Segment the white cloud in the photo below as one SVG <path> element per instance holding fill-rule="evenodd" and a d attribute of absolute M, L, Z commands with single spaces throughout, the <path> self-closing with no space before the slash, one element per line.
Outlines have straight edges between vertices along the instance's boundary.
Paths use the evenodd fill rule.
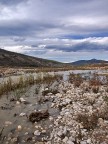
<path fill-rule="evenodd" d="M 69 60 L 69 61 L 73 60 L 77 58 L 82 58 L 87 56 L 83 53 L 89 53 L 92 57 L 92 53 L 95 53 L 94 50 L 97 51 L 97 55 L 100 56 L 99 51 L 106 51 L 102 55 L 106 57 L 106 52 L 108 49 L 108 10 L 107 6 L 108 4 L 108 0 L 76 0 L 78 1 L 72 0 L 11 0 L 7 1 L 1 0 L 0 3 L 0 46 L 5 49 L 17 52 L 25 53 L 36 56 L 48 58 L 61 59 L 65 61 Z M 76 36 L 82 37 L 77 40 Z"/>

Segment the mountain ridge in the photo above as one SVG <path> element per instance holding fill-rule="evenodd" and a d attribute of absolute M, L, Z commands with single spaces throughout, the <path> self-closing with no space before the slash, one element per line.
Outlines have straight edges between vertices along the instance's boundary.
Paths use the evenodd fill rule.
<path fill-rule="evenodd" d="M 49 60 L 41 58 L 34 57 L 18 53 L 14 52 L 13 52 L 6 50 L 0 48 L 0 66 L 4 66 L 19 67 L 62 67 L 64 64 L 63 63 L 51 60 Z"/>
<path fill-rule="evenodd" d="M 108 65 L 108 61 L 95 59 L 92 59 L 88 60 L 80 60 L 70 63 L 71 65 L 76 66 L 80 66 L 89 65 L 98 64 L 107 63 Z"/>

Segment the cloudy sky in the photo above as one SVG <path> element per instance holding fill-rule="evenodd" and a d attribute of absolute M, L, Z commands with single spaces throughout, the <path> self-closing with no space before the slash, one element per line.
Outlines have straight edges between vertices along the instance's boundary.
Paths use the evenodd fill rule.
<path fill-rule="evenodd" d="M 0 47 L 4 49 L 16 52 L 24 53 L 25 54 L 44 58 L 51 59 L 63 62 L 68 62 L 75 61 L 81 59 L 90 59 L 95 58 L 108 60 L 108 0 L 0 0 Z"/>

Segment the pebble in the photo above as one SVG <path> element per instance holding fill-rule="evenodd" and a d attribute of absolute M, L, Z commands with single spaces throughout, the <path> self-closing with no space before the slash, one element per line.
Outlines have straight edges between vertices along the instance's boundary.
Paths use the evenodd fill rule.
<path fill-rule="evenodd" d="M 25 135 L 28 135 L 30 133 L 26 132 Z"/>
<path fill-rule="evenodd" d="M 63 131 L 60 131 L 56 134 L 60 137 L 61 137 L 63 133 L 61 132 Z"/>
<path fill-rule="evenodd" d="M 98 121 L 99 125 L 102 126 L 103 126 L 104 122 L 105 121 L 101 118 L 99 118 Z"/>
<path fill-rule="evenodd" d="M 17 127 L 19 131 L 22 130 L 22 126 L 21 125 L 17 125 L 19 126 Z"/>
<path fill-rule="evenodd" d="M 68 137 L 65 137 L 63 140 L 64 143 L 67 143 L 68 139 Z"/>
<path fill-rule="evenodd" d="M 53 108 L 55 104 L 56 103 L 52 103 L 51 106 L 51 108 Z"/>
<path fill-rule="evenodd" d="M 34 133 L 35 136 L 39 136 L 41 133 L 40 134 L 39 130 L 36 130 Z"/>
<path fill-rule="evenodd" d="M 18 105 L 21 103 L 18 101 L 15 103 Z"/>
<path fill-rule="evenodd" d="M 42 130 L 42 133 L 46 133 L 46 130 Z"/>
<path fill-rule="evenodd" d="M 67 144 L 74 144 L 74 142 L 73 142 L 69 140 L 68 139 Z"/>
<path fill-rule="evenodd" d="M 15 143 L 19 140 L 16 138 L 15 138 L 11 139 L 12 144 L 13 143 Z"/>
<path fill-rule="evenodd" d="M 12 123 L 13 122 L 7 121 L 5 121 L 5 125 L 11 125 Z"/>
<path fill-rule="evenodd" d="M 25 117 L 26 113 L 20 113 L 19 117 L 20 116 L 23 117 L 24 115 Z"/>
<path fill-rule="evenodd" d="M 91 139 L 87 139 L 87 144 L 91 144 Z"/>
<path fill-rule="evenodd" d="M 20 98 L 21 103 L 22 102 L 26 102 L 27 101 L 23 98 Z"/>
<path fill-rule="evenodd" d="M 51 117 L 50 115 L 49 120 L 52 121 L 53 119 L 52 115 Z"/>
<path fill-rule="evenodd" d="M 71 101 L 71 99 L 65 99 L 66 104 L 67 103 L 70 103 Z"/>

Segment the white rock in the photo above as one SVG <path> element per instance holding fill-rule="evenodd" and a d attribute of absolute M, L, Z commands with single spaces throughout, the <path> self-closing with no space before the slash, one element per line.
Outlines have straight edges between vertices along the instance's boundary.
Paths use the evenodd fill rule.
<path fill-rule="evenodd" d="M 63 140 L 63 142 L 67 144 L 68 138 L 69 137 L 65 137 Z"/>
<path fill-rule="evenodd" d="M 34 133 L 35 136 L 39 136 L 41 133 L 40 134 L 39 130 L 36 130 Z"/>
<path fill-rule="evenodd" d="M 53 125 L 49 125 L 49 128 L 53 127 Z"/>
<path fill-rule="evenodd" d="M 19 126 L 17 127 L 19 131 L 23 128 L 22 127 L 21 125 L 17 125 Z"/>
<path fill-rule="evenodd" d="M 87 142 L 89 144 L 91 144 L 91 139 L 88 139 Z"/>
<path fill-rule="evenodd" d="M 47 88 L 45 88 L 45 91 L 50 90 Z"/>
<path fill-rule="evenodd" d="M 59 115 L 58 118 L 59 119 L 61 119 L 63 117 Z"/>
<path fill-rule="evenodd" d="M 18 141 L 18 139 L 16 138 L 14 138 L 10 140 L 12 141 L 10 142 L 14 143 Z"/>
<path fill-rule="evenodd" d="M 22 116 L 21 117 L 26 115 L 26 113 L 22 113 L 18 116 Z"/>
<path fill-rule="evenodd" d="M 104 120 L 101 118 L 99 118 L 98 121 L 99 125 L 102 126 L 104 125 Z"/>
<path fill-rule="evenodd" d="M 58 93 L 55 95 L 58 97 L 62 97 L 62 94 Z"/>
<path fill-rule="evenodd" d="M 58 122 L 56 121 L 55 120 L 54 125 L 58 126 Z"/>
<path fill-rule="evenodd" d="M 69 115 L 71 113 L 69 112 L 65 112 L 65 115 Z"/>
<path fill-rule="evenodd" d="M 74 144 L 74 142 L 73 142 L 69 140 L 68 139 L 67 144 Z"/>
<path fill-rule="evenodd" d="M 61 132 L 63 131 L 60 131 L 56 134 L 61 137 L 63 133 Z"/>
<path fill-rule="evenodd" d="M 18 105 L 21 103 L 18 101 L 15 103 Z"/>
<path fill-rule="evenodd" d="M 30 133 L 26 132 L 25 135 L 28 135 Z"/>
<path fill-rule="evenodd" d="M 46 130 L 42 130 L 42 133 L 46 133 Z"/>
<path fill-rule="evenodd" d="M 65 136 L 67 132 L 67 128 L 65 127 L 64 127 L 63 133 Z"/>
<path fill-rule="evenodd" d="M 34 127 L 37 129 L 40 127 L 37 125 Z"/>
<path fill-rule="evenodd" d="M 80 144 L 87 144 L 87 142 L 83 141 L 81 141 Z"/>
<path fill-rule="evenodd" d="M 70 103 L 71 101 L 71 100 L 67 98 L 66 100 L 65 98 L 65 101 L 66 103 Z"/>
<path fill-rule="evenodd" d="M 52 115 L 51 117 L 50 115 L 49 120 L 52 121 L 53 119 Z"/>
<path fill-rule="evenodd" d="M 7 121 L 5 121 L 5 125 L 11 125 L 12 123 L 13 122 Z"/>
<path fill-rule="evenodd" d="M 53 108 L 55 104 L 56 103 L 52 103 L 51 106 L 51 108 Z"/>
<path fill-rule="evenodd" d="M 21 103 L 22 102 L 26 102 L 27 101 L 23 98 L 20 98 Z"/>

